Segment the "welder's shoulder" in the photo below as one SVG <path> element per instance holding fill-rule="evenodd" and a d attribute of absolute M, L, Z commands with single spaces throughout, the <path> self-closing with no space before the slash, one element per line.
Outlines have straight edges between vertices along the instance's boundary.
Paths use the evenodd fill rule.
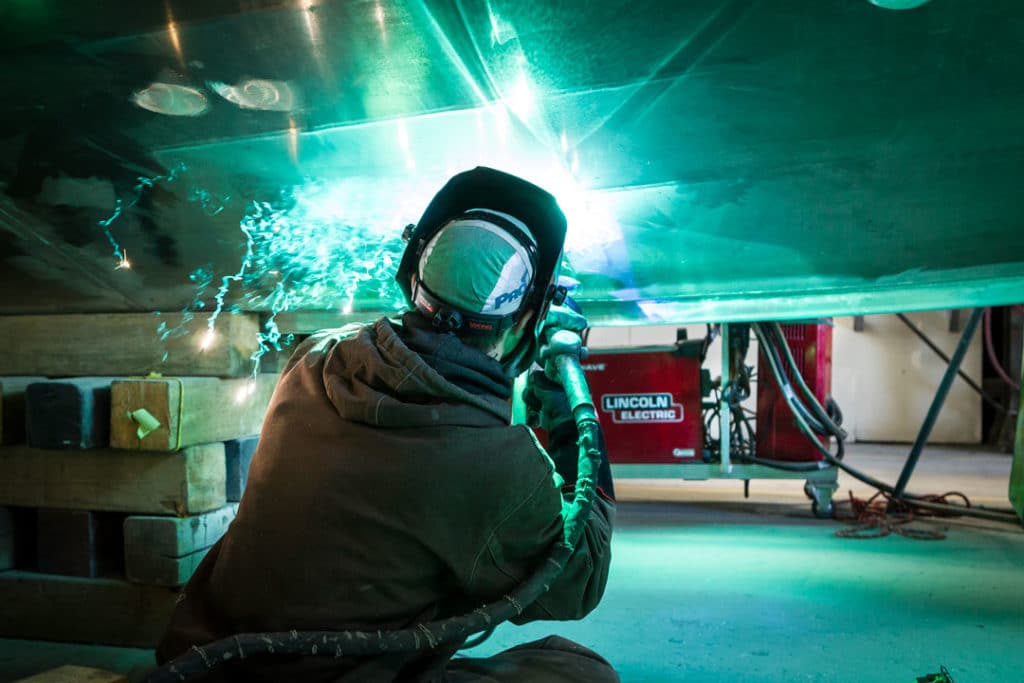
<path fill-rule="evenodd" d="M 321 363 L 334 346 L 340 342 L 353 338 L 362 332 L 368 331 L 370 324 L 362 323 L 352 323 L 339 328 L 323 329 L 312 334 L 300 343 L 290 357 L 284 371 L 286 373 L 300 363 L 308 367 L 314 366 Z"/>

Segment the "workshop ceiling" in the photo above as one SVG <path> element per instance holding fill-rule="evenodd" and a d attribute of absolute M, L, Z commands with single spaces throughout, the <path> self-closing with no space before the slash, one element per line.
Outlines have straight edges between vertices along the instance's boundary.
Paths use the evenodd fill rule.
<path fill-rule="evenodd" d="M 389 277 L 402 246 L 400 233 L 452 173 L 482 164 L 522 174 L 556 193 L 571 219 L 565 272 L 580 282 L 578 296 L 593 319 L 610 323 L 789 318 L 1020 302 L 1024 278 L 1024 5 L 1018 0 L 934 0 L 914 10 L 892 11 L 863 0 L 585 0 L 540 3 L 509 0 L 216 0 L 172 2 L 38 0 L 5 3 L 0 15 L 3 69 L 0 123 L 0 312 L 171 310 L 217 303 L 258 310 L 392 311 L 400 303 Z"/>

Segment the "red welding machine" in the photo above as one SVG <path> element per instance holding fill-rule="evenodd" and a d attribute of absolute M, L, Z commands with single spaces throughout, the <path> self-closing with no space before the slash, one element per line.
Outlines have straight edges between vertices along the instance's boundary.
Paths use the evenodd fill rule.
<path fill-rule="evenodd" d="M 671 348 L 651 348 L 601 351 L 590 354 L 583 366 L 604 434 L 611 462 L 617 464 L 660 464 L 686 462 L 703 459 L 703 439 L 700 343 L 684 344 Z"/>
<path fill-rule="evenodd" d="M 702 341 L 681 341 L 674 347 L 604 350 L 592 353 L 583 365 L 604 433 L 610 461 L 614 464 L 666 464 L 703 461 L 704 424 L 702 410 Z M 802 462 L 821 460 L 821 455 L 799 429 L 784 395 L 771 372 L 762 351 L 758 363 L 756 426 L 756 456 L 765 459 Z M 807 385 L 822 405 L 829 399 L 831 384 L 832 328 L 828 322 L 815 323 L 789 323 L 781 325 L 786 342 Z M 783 362 L 788 378 L 796 386 L 787 364 Z M 827 437 L 819 437 L 823 445 L 828 446 Z"/>
<path fill-rule="evenodd" d="M 756 426 L 756 453 L 759 458 L 789 461 L 816 461 L 822 459 L 822 455 L 800 430 L 784 395 L 772 373 L 762 350 L 758 358 Z M 832 327 L 828 322 L 809 324 L 780 324 L 785 340 L 808 387 L 821 405 L 825 405 L 831 390 L 832 352 Z M 784 362 L 786 375 L 796 391 L 797 384 L 788 367 Z M 829 444 L 828 437 L 820 436 L 819 441 L 827 448 Z"/>

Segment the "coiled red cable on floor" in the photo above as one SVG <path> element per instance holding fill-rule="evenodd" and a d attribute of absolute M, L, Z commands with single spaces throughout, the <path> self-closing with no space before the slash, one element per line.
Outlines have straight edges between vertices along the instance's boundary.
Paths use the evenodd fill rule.
<path fill-rule="evenodd" d="M 837 501 L 833 516 L 836 520 L 851 522 L 852 528 L 836 530 L 835 535 L 842 538 L 865 539 L 885 537 L 893 533 L 917 540 L 942 540 L 947 536 L 944 532 L 907 526 L 920 517 L 953 516 L 921 509 L 905 502 L 894 499 L 891 495 L 883 491 L 879 491 L 866 500 L 857 497 L 850 491 L 848 501 Z M 970 508 L 971 504 L 966 495 L 957 491 L 951 491 L 944 494 L 919 496 L 918 500 L 950 505 L 950 498 L 958 498 L 963 501 L 963 507 Z M 842 513 L 840 507 L 847 503 L 851 509 L 849 513 Z"/>

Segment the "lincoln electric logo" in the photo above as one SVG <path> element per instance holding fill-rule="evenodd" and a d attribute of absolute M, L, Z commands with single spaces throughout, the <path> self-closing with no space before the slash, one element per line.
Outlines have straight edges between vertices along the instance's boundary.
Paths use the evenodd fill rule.
<path fill-rule="evenodd" d="M 648 394 L 607 394 L 602 396 L 601 401 L 602 410 L 611 414 L 614 423 L 673 423 L 683 421 L 683 405 L 672 402 L 672 395 L 668 393 L 650 393 Z"/>

